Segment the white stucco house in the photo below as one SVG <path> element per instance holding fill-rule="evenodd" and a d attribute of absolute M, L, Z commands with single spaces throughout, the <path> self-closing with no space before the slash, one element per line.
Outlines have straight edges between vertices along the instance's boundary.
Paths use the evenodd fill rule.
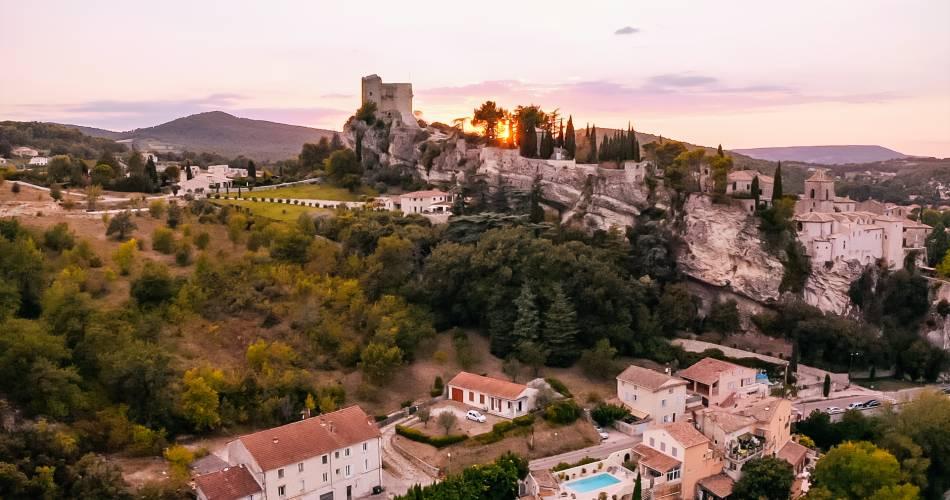
<path fill-rule="evenodd" d="M 683 418 L 686 410 L 687 387 L 688 381 L 646 368 L 631 365 L 616 377 L 618 398 L 625 407 L 636 417 L 641 419 L 652 418 L 655 424 L 671 423 Z"/>
<path fill-rule="evenodd" d="M 48 165 L 49 161 L 49 157 L 39 156 L 34 156 L 29 160 L 28 165 L 31 166 L 44 166 Z"/>
<path fill-rule="evenodd" d="M 270 429 L 242 436 L 228 444 L 228 469 L 196 478 L 196 494 L 203 500 L 220 500 L 235 498 L 251 498 L 255 500 L 276 500 L 290 498 L 321 500 L 348 500 L 370 496 L 380 486 L 382 481 L 381 434 L 375 422 L 357 405 Z M 234 497 L 215 496 L 213 492 L 225 479 L 240 485 L 244 496 Z"/>
<path fill-rule="evenodd" d="M 460 371 L 447 385 L 447 394 L 450 399 L 504 418 L 515 418 L 526 414 L 534 409 L 538 392 L 535 388 L 513 382 Z"/>

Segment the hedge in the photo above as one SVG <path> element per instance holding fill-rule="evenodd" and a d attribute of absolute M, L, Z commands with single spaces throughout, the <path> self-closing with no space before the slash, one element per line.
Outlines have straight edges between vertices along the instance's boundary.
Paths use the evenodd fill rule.
<path fill-rule="evenodd" d="M 416 429 L 398 425 L 394 428 L 397 434 L 411 440 L 431 445 L 437 448 L 441 448 L 466 440 L 469 436 L 463 435 L 430 436 Z"/>
<path fill-rule="evenodd" d="M 579 466 L 585 465 L 596 462 L 599 460 L 589 457 L 585 457 L 574 463 L 570 463 L 562 462 L 551 468 L 551 472 L 557 472 L 565 470 Z"/>
<path fill-rule="evenodd" d="M 534 414 L 527 414 L 522 416 L 514 418 L 512 421 L 515 425 L 522 426 L 530 426 L 535 422 L 535 418 Z"/>
<path fill-rule="evenodd" d="M 545 380 L 551 387 L 555 391 L 568 398 L 574 397 L 568 389 L 564 383 L 558 379 L 551 377 L 545 378 Z"/>

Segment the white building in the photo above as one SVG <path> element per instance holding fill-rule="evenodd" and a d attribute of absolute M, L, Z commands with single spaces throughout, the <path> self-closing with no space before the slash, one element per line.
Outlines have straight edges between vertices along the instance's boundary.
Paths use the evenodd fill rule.
<path fill-rule="evenodd" d="M 684 417 L 686 406 L 686 388 L 689 382 L 670 375 L 634 365 L 630 366 L 617 376 L 617 395 L 623 405 L 636 417 L 641 419 L 652 418 L 655 424 L 662 424 L 675 422 Z"/>
<path fill-rule="evenodd" d="M 399 196 L 399 209 L 405 214 L 443 214 L 450 213 L 454 199 L 453 195 L 439 190 L 425 190 L 406 193 Z"/>
<path fill-rule="evenodd" d="M 459 372 L 447 385 L 447 394 L 450 399 L 504 418 L 515 418 L 526 414 L 533 410 L 535 406 L 538 390 L 525 385 L 466 372 Z"/>
<path fill-rule="evenodd" d="M 714 358 L 706 357 L 676 374 L 688 382 L 687 390 L 702 397 L 704 406 L 730 406 L 737 398 L 755 394 L 765 394 L 769 391 L 767 385 L 758 379 L 758 371 L 752 368 L 741 366 Z"/>
<path fill-rule="evenodd" d="M 908 214 L 917 207 L 884 206 L 882 211 L 878 204 L 864 202 L 857 204 L 852 200 L 835 196 L 833 179 L 823 170 L 819 170 L 805 182 L 805 194 L 797 201 L 795 222 L 799 240 L 815 266 L 842 261 L 855 261 L 866 265 L 881 260 L 890 268 L 895 269 L 903 265 L 904 257 L 910 252 L 916 252 L 921 259 L 927 254 L 924 242 L 932 227 L 892 214 Z M 856 211 L 858 206 L 875 211 Z"/>
<path fill-rule="evenodd" d="M 44 166 L 48 165 L 49 161 L 49 157 L 38 156 L 34 156 L 29 160 L 28 165 L 31 166 Z"/>
<path fill-rule="evenodd" d="M 227 165 L 209 165 L 206 170 L 212 174 L 232 178 L 236 178 L 247 177 L 247 169 L 241 168 L 233 168 Z"/>
<path fill-rule="evenodd" d="M 739 201 L 747 212 L 752 213 L 756 210 L 755 203 L 752 191 L 752 186 L 756 178 L 758 178 L 759 190 L 759 201 L 761 205 L 767 206 L 771 204 L 774 184 L 774 178 L 754 170 L 740 170 L 727 173 L 727 177 L 726 194 L 735 198 Z"/>
<path fill-rule="evenodd" d="M 358 405 L 274 428 L 242 436 L 228 444 L 228 461 L 235 477 L 229 479 L 241 484 L 247 496 L 239 497 L 267 500 L 294 498 L 313 500 L 353 499 L 371 495 L 381 484 L 381 434 L 375 422 Z M 209 500 L 221 498 L 209 494 L 224 478 L 207 478 L 208 474 L 196 479 L 198 498 Z M 241 470 L 245 470 L 258 487 L 257 494 L 247 478 Z"/>

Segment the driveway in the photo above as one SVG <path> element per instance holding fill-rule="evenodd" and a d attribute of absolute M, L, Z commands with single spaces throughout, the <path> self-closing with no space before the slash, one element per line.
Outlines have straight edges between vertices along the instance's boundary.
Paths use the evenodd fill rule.
<path fill-rule="evenodd" d="M 537 459 L 530 461 L 529 468 L 533 470 L 544 469 L 549 469 L 562 462 L 573 463 L 587 457 L 598 459 L 602 459 L 614 452 L 633 447 L 642 441 L 642 436 L 629 436 L 611 428 L 606 429 L 609 435 L 608 439 L 597 445 L 557 455 Z"/>
<path fill-rule="evenodd" d="M 382 437 L 381 441 L 383 466 L 382 484 L 386 493 L 391 499 L 393 495 L 404 495 L 412 485 L 419 484 L 425 486 L 433 483 L 435 479 L 421 468 L 410 461 L 395 449 L 392 444 L 392 440 L 395 433 L 396 424 L 405 425 L 419 421 L 414 417 L 402 421 L 394 423 L 380 429 Z"/>
<path fill-rule="evenodd" d="M 475 409 L 480 413 L 486 417 L 486 422 L 482 423 L 471 421 L 466 418 L 466 412 L 474 408 L 453 400 L 444 400 L 435 404 L 430 407 L 430 419 L 427 426 L 429 433 L 442 431 L 438 423 L 438 415 L 444 412 L 450 412 L 456 415 L 458 421 L 452 433 L 464 433 L 470 436 L 490 432 L 494 424 L 508 420 L 494 415 L 492 415 L 479 409 Z"/>

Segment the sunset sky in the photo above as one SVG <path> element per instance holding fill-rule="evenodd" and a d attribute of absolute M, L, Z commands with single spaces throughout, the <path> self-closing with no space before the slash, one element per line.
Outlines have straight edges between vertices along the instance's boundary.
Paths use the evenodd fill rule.
<path fill-rule="evenodd" d="M 615 1 L 559 2 L 345 1 L 164 1 L 160 2 L 0 0 L 0 119 L 57 121 L 121 130 L 149 126 L 199 111 L 222 110 L 244 117 L 336 129 L 359 104 L 359 78 L 375 72 L 385 80 L 414 83 L 415 107 L 426 119 L 446 121 L 469 114 L 477 104 L 489 98 L 506 107 L 532 103 L 573 115 L 578 126 L 622 127 L 631 120 L 638 130 L 706 145 L 722 144 L 727 148 L 831 144 L 878 144 L 910 154 L 950 157 L 950 2 L 941 0 L 879 1 Z"/>

